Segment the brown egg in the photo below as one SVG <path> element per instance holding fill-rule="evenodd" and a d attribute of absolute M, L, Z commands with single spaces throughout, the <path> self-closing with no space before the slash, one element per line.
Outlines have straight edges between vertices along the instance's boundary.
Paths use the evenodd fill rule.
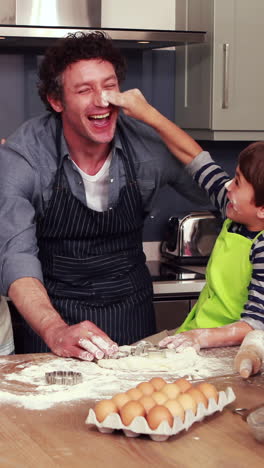
<path fill-rule="evenodd" d="M 142 383 L 138 384 L 136 388 L 138 388 L 143 394 L 144 395 L 151 395 L 154 391 L 154 389 L 150 382 L 140 382 Z"/>
<path fill-rule="evenodd" d="M 173 383 L 177 384 L 180 389 L 181 392 L 183 393 L 187 391 L 188 389 L 192 387 L 192 384 L 187 380 L 183 378 L 180 378 L 178 379 Z"/>
<path fill-rule="evenodd" d="M 184 393 L 180 393 L 178 397 L 177 396 L 177 401 L 181 404 L 185 411 L 189 409 L 191 409 L 192 410 L 194 415 L 196 414 L 197 406 L 197 404 L 190 394 L 187 394 L 186 392 Z"/>
<path fill-rule="evenodd" d="M 180 402 L 174 399 L 168 399 L 164 404 L 165 407 L 168 408 L 171 413 L 173 417 L 179 416 L 182 421 L 184 421 L 185 416 L 185 412 L 184 409 L 180 403 Z"/>
<path fill-rule="evenodd" d="M 94 410 L 96 417 L 99 422 L 103 422 L 108 415 L 113 413 L 117 413 L 118 411 L 118 409 L 116 405 L 112 400 L 109 400 L 105 399 L 107 400 L 102 400 L 97 403 L 94 408 Z"/>
<path fill-rule="evenodd" d="M 143 394 L 139 389 L 135 387 L 136 388 L 132 388 L 125 393 L 129 396 L 129 398 L 132 400 L 137 400 L 143 396 Z"/>
<path fill-rule="evenodd" d="M 163 393 L 161 392 L 163 391 L 155 391 L 154 393 L 153 391 L 152 397 L 154 401 L 155 401 L 157 405 L 163 405 L 163 403 L 169 398 Z"/>
<path fill-rule="evenodd" d="M 155 405 L 149 412 L 146 417 L 149 427 L 153 430 L 157 429 L 160 424 L 164 421 L 168 422 L 169 426 L 173 427 L 173 417 L 170 411 L 165 406 L 161 405 Z"/>
<path fill-rule="evenodd" d="M 151 408 L 157 404 L 153 398 L 151 398 L 153 397 L 148 395 L 144 395 L 137 401 L 142 404 L 147 414 Z"/>
<path fill-rule="evenodd" d="M 118 409 L 118 410 L 126 403 L 131 400 L 128 394 L 126 393 L 116 393 L 112 398 L 112 400 L 116 405 Z"/>
<path fill-rule="evenodd" d="M 167 383 L 162 387 L 161 392 L 164 393 L 167 397 L 169 399 L 176 399 L 179 393 L 180 393 L 180 389 L 178 385 L 174 383 Z"/>
<path fill-rule="evenodd" d="M 203 403 L 206 409 L 208 406 L 208 400 L 204 394 L 196 387 L 193 387 L 188 390 L 187 391 L 186 393 L 191 395 L 194 400 L 196 401 L 197 405 L 197 407 L 199 403 Z"/>
<path fill-rule="evenodd" d="M 120 409 L 120 416 L 123 423 L 126 426 L 130 425 L 134 418 L 138 416 L 145 416 L 145 410 L 143 406 L 139 401 L 132 400 L 128 402 Z"/>
<path fill-rule="evenodd" d="M 159 377 L 155 377 L 153 378 L 149 381 L 156 391 L 160 391 L 162 387 L 166 384 L 166 382 L 163 378 Z"/>
<path fill-rule="evenodd" d="M 216 403 L 218 402 L 218 393 L 214 385 L 206 382 L 203 382 L 198 385 L 197 386 L 196 388 L 202 392 L 206 397 L 209 400 L 211 398 L 215 399 Z"/>

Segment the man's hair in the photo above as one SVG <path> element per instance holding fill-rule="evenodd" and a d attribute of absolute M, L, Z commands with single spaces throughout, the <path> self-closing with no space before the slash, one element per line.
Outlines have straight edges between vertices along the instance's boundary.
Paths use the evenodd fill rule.
<path fill-rule="evenodd" d="M 126 69 L 126 63 L 124 58 L 119 49 L 114 46 L 111 38 L 106 33 L 98 31 L 88 33 L 78 32 L 74 34 L 69 33 L 65 38 L 58 39 L 53 46 L 47 50 L 39 68 L 39 74 L 38 91 L 41 99 L 49 111 L 55 112 L 48 102 L 47 96 L 60 100 L 63 100 L 63 89 L 62 74 L 68 66 L 81 60 L 100 59 L 110 62 L 113 66 L 115 70 L 119 84 L 125 79 Z"/>
<path fill-rule="evenodd" d="M 238 161 L 241 172 L 247 181 L 253 186 L 255 199 L 254 201 L 256 206 L 260 206 L 264 205 L 264 142 L 255 142 L 246 147 L 239 155 L 239 159 Z"/>

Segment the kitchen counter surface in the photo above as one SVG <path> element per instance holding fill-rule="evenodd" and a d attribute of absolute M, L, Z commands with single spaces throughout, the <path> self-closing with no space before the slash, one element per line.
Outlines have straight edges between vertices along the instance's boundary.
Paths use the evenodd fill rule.
<path fill-rule="evenodd" d="M 173 294 L 181 296 L 195 295 L 198 296 L 200 292 L 203 288 L 205 284 L 205 280 L 189 280 L 187 281 L 154 281 L 153 284 L 154 295 L 163 295 Z M 147 262 L 156 261 L 161 261 L 161 253 L 160 242 L 144 242 L 143 245 L 144 252 L 146 256 Z M 184 268 L 194 271 L 204 273 L 205 271 L 205 266 L 195 266 L 192 265 L 188 266 L 184 266 Z"/>
<path fill-rule="evenodd" d="M 205 284 L 205 279 L 195 279 L 197 280 L 173 281 L 153 281 L 153 287 L 154 295 L 169 295 L 167 294 L 182 296 L 182 297 L 190 295 L 199 295 Z M 205 266 L 195 266 L 190 265 L 183 268 L 200 273 L 205 273 Z"/>
<path fill-rule="evenodd" d="M 264 375 L 259 375 L 244 382 L 238 375 L 215 377 L 207 380 L 213 382 L 219 390 L 231 385 L 236 395 L 236 401 L 232 403 L 221 412 L 217 413 L 194 425 L 186 432 L 182 432 L 164 442 L 156 442 L 143 435 L 137 438 L 127 438 L 120 432 L 109 434 L 101 434 L 93 427 L 88 427 L 85 423 L 89 408 L 95 403 L 91 400 L 80 400 L 58 404 L 45 410 L 31 410 L 0 400 L 1 409 L 0 416 L 1 429 L 0 442 L 0 467 L 48 468 L 62 467 L 66 468 L 91 467 L 117 468 L 121 467 L 138 468 L 149 466 L 156 467 L 174 467 L 189 468 L 204 467 L 245 468 L 251 467 L 258 468 L 263 467 L 264 445 L 254 440 L 247 425 L 240 416 L 231 411 L 239 406 L 249 408 L 264 402 Z M 19 355 L 6 357 L 5 364 L 0 366 L 0 391 L 6 390 L 5 377 L 10 371 L 10 377 L 16 364 L 19 369 L 26 362 L 28 366 L 39 363 L 44 355 Z M 11 379 L 8 384 L 9 390 L 23 395 L 33 391 L 34 385 L 30 388 Z M 226 349 L 232 360 L 237 349 Z"/>
<path fill-rule="evenodd" d="M 199 294 L 203 288 L 205 284 L 205 280 L 190 280 L 186 281 L 153 281 L 153 287 L 154 295 L 176 295 L 184 297 L 187 297 L 188 295 Z"/>

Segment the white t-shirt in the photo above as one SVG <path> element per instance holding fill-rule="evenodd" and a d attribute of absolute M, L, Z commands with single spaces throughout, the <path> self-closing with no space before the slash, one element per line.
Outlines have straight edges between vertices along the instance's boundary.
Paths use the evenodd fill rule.
<path fill-rule="evenodd" d="M 73 161 L 72 161 L 82 177 L 85 189 L 87 206 L 91 209 L 101 212 L 106 210 L 108 208 L 109 186 L 109 169 L 111 161 L 112 156 L 112 152 L 110 152 L 102 167 L 96 174 L 92 176 L 87 174 L 79 168 L 79 166 Z"/>

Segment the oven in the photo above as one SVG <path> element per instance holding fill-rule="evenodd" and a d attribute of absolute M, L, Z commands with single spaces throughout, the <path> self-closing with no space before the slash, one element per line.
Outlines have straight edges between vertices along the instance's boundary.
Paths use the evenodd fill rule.
<path fill-rule="evenodd" d="M 156 333 L 165 329 L 172 330 L 180 326 L 195 303 L 205 283 L 205 266 L 184 266 L 178 265 L 175 260 L 164 259 L 153 261 L 147 261 L 147 266 L 150 272 L 152 278 L 154 295 L 153 300 L 155 310 L 156 324 Z"/>

